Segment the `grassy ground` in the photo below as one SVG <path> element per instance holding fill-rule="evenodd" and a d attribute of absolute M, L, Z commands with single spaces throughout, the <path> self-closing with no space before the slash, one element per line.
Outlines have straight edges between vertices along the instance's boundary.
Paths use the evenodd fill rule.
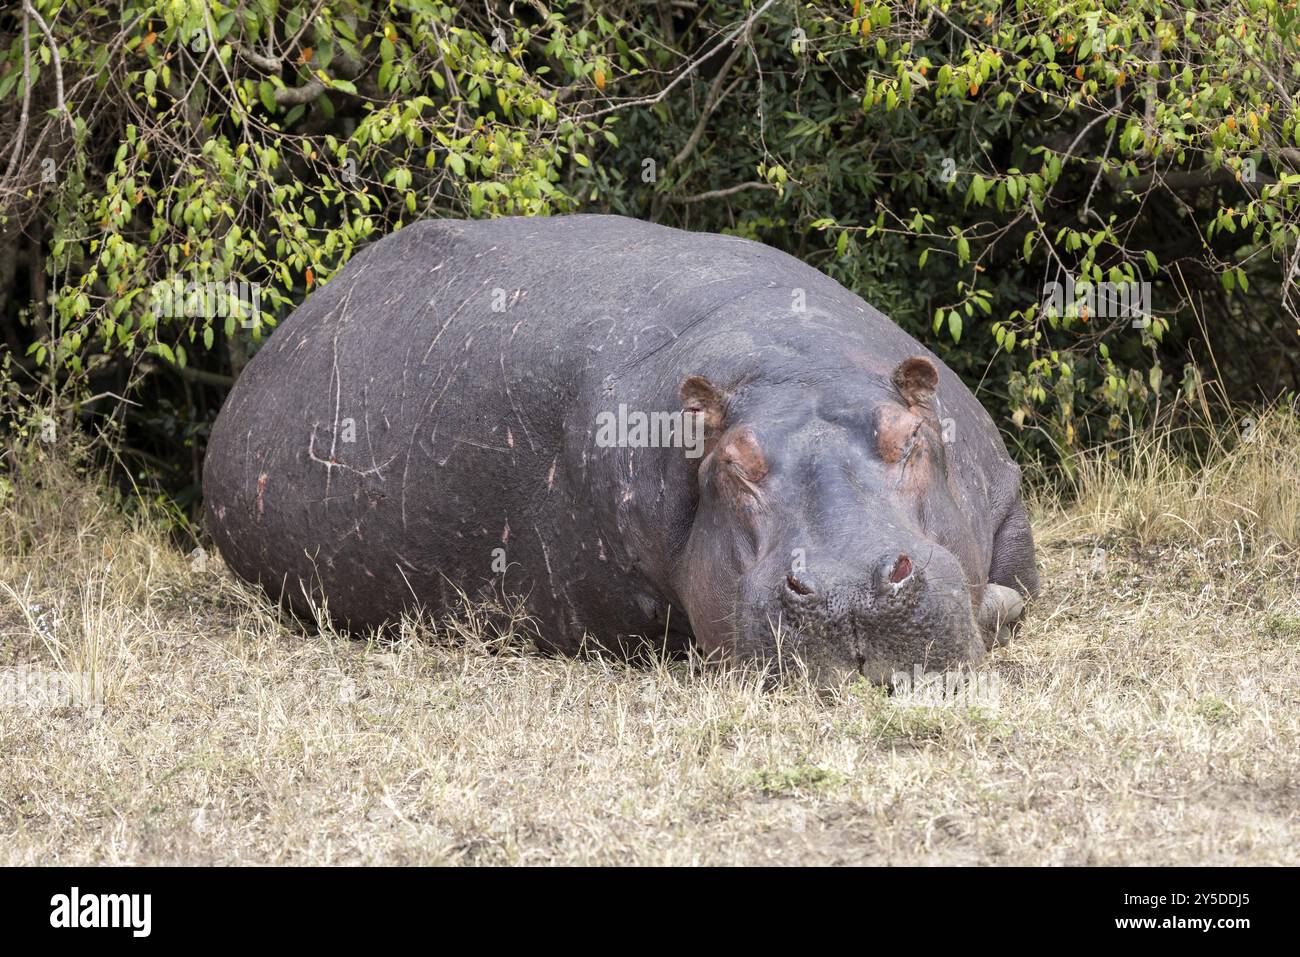
<path fill-rule="evenodd" d="M 1080 467 L 1070 508 L 1042 499 L 1034 506 L 1045 589 L 1020 637 L 983 666 L 998 696 L 975 707 L 916 707 L 862 685 L 830 697 L 795 687 L 765 693 L 744 677 L 682 663 L 636 668 L 600 661 L 554 660 L 474 636 L 473 622 L 437 632 L 412 626 L 397 644 L 373 644 L 293 629 L 210 557 L 205 565 L 170 545 L 146 521 L 129 522 L 103 492 L 54 455 L 15 470 L 0 522 L 0 673 L 24 666 L 96 675 L 103 707 L 37 708 L 10 695 L 0 705 L 0 863 L 1028 863 L 1297 863 L 1300 826 L 1300 428 L 1293 413 L 1265 415 L 1248 438 L 1212 452 L 1200 468 L 1183 467 L 1154 442 L 1124 470 L 1100 459 Z"/>

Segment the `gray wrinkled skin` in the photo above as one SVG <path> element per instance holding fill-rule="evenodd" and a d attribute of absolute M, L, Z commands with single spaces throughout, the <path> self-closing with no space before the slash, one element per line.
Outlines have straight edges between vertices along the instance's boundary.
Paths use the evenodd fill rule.
<path fill-rule="evenodd" d="M 953 372 L 881 314 L 817 270 L 761 244 L 713 234 L 694 234 L 609 215 L 414 224 L 369 247 L 290 316 L 243 371 L 214 428 L 204 469 L 207 526 L 231 568 L 303 611 L 305 590 L 326 597 L 331 615 L 354 630 L 378 626 L 417 604 L 433 613 L 455 606 L 454 586 L 526 595 L 546 647 L 572 654 L 587 640 L 628 653 L 641 642 L 763 659 L 794 653 L 826 681 L 857 673 L 883 681 L 894 668 L 955 666 L 978 659 L 1007 629 L 1037 585 L 1032 539 L 1019 494 L 1019 474 L 989 416 Z M 683 381 L 704 376 L 725 398 L 724 417 L 704 458 L 689 458 L 681 448 L 602 447 L 596 443 L 597 413 L 626 408 L 648 412 L 681 410 Z M 930 358 L 939 371 L 930 419 L 916 434 L 926 454 L 893 465 L 880 458 L 880 425 L 906 406 L 890 373 L 913 355 Z M 760 481 L 736 484 L 726 451 L 743 428 L 761 448 L 767 471 Z M 505 576 L 492 569 L 504 548 Z"/>

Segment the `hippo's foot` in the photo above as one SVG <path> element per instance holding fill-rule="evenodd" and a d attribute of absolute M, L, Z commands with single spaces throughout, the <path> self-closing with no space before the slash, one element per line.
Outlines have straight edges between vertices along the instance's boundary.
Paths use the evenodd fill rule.
<path fill-rule="evenodd" d="M 1019 590 L 991 583 L 986 586 L 978 618 L 988 648 L 1005 645 L 1010 641 L 1014 631 L 1014 627 L 1022 617 L 1025 609 L 1025 597 Z"/>

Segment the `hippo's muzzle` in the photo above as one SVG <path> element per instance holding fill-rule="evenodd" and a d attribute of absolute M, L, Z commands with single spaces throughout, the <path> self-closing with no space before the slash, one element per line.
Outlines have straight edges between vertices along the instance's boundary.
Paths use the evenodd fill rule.
<path fill-rule="evenodd" d="M 944 671 L 979 662 L 988 646 L 973 610 L 970 590 L 956 558 L 938 546 L 929 544 L 912 552 L 892 549 L 864 567 L 845 563 L 790 572 L 759 601 L 758 626 L 741 640 L 750 656 L 774 658 L 783 669 L 798 661 L 819 684 L 834 683 L 860 674 L 877 684 L 887 684 L 894 673 L 919 667 L 924 671 Z"/>

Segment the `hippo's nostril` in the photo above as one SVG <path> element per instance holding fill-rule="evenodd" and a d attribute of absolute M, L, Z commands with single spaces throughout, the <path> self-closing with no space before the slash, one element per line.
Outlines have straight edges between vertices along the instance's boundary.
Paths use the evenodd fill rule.
<path fill-rule="evenodd" d="M 786 578 L 786 584 L 789 590 L 800 596 L 806 597 L 812 595 L 813 591 L 812 587 L 794 576 L 793 574 L 788 574 Z"/>
<path fill-rule="evenodd" d="M 913 568 L 912 564 L 909 558 L 906 554 L 901 554 L 898 558 L 889 576 L 889 581 L 893 584 L 898 584 L 905 580 L 912 574 Z"/>

